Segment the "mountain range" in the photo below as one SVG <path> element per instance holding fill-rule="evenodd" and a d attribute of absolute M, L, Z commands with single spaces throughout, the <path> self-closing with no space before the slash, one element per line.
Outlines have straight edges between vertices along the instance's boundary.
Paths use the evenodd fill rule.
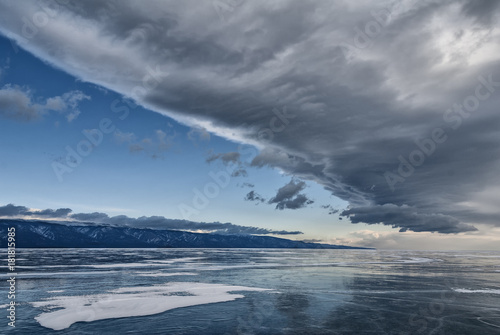
<path fill-rule="evenodd" d="M 0 246 L 3 248 L 7 247 L 7 230 L 11 227 L 15 227 L 15 248 L 289 248 L 312 249 L 366 249 L 357 247 L 303 242 L 268 236 L 248 235 L 234 235 L 203 233 L 194 233 L 182 231 L 153 229 L 147 228 L 136 228 L 121 226 L 111 226 L 79 222 L 53 222 L 34 220 L 6 219 L 0 219 Z"/>

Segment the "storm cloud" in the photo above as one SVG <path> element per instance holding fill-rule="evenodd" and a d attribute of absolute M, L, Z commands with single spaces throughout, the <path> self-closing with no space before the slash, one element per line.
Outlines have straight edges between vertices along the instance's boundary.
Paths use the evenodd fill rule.
<path fill-rule="evenodd" d="M 272 166 L 298 178 L 317 182 L 334 195 L 350 203 L 350 209 L 342 213 L 355 222 L 380 223 L 406 230 L 454 233 L 472 231 L 474 224 L 500 225 L 500 201 L 494 190 L 500 189 L 498 170 L 500 163 L 500 116 L 498 109 L 500 94 L 500 8 L 495 1 L 456 0 L 360 1 L 247 1 L 236 7 L 214 8 L 211 1 L 149 1 L 147 8 L 132 1 L 82 1 L 75 5 L 44 8 L 42 3 L 33 1 L 0 2 L 0 32 L 43 60 L 81 79 L 120 93 L 145 107 L 189 125 L 230 139 L 257 146 L 261 152 L 252 162 L 253 166 Z M 271 200 L 282 208 L 300 207 L 308 201 L 299 195 L 286 197 L 284 189 Z M 43 27 L 32 20 L 38 12 L 48 17 Z"/>

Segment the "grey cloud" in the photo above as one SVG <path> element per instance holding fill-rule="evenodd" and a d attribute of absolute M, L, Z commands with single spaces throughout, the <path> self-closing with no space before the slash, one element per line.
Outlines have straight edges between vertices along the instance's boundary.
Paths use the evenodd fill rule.
<path fill-rule="evenodd" d="M 303 208 L 310 204 L 314 203 L 314 201 L 307 198 L 307 196 L 303 194 L 298 194 L 300 195 L 295 196 L 295 198 L 284 200 L 281 201 L 276 204 L 276 209 L 282 210 L 285 209 L 296 209 Z"/>
<path fill-rule="evenodd" d="M 11 119 L 18 121 L 31 121 L 39 117 L 39 111 L 34 105 L 28 92 L 24 91 L 19 88 L 15 88 L 8 86 L 0 89 L 0 113 L 3 117 Z"/>
<path fill-rule="evenodd" d="M 230 163 L 235 164 L 239 164 L 240 162 L 240 153 L 238 152 L 230 152 L 226 153 L 212 154 L 206 159 L 207 164 L 217 160 L 220 160 L 226 165 Z"/>
<path fill-rule="evenodd" d="M 68 208 L 60 208 L 56 210 L 50 209 L 46 209 L 39 211 L 30 211 L 27 207 L 10 204 L 0 207 L 0 216 L 11 217 L 42 217 L 47 220 L 54 219 L 66 219 L 68 225 L 76 221 L 97 224 L 101 224 L 117 226 L 125 226 L 137 228 L 147 228 L 172 230 L 195 231 L 201 230 L 212 233 L 225 234 L 286 235 L 298 235 L 303 233 L 299 231 L 274 230 L 270 229 L 256 227 L 236 225 L 228 222 L 224 223 L 218 222 L 197 222 L 184 220 L 170 219 L 160 216 L 142 216 L 138 218 L 132 218 L 125 215 L 119 215 L 110 217 L 108 214 L 100 212 L 86 213 L 75 213 L 71 214 L 72 210 Z"/>
<path fill-rule="evenodd" d="M 44 115 L 51 111 L 56 111 L 65 115 L 69 123 L 73 120 L 81 113 L 77 106 L 82 100 L 91 99 L 80 91 L 71 91 L 59 96 L 49 98 L 42 104 L 36 102 L 29 89 L 24 89 L 18 86 L 6 85 L 0 90 L 0 115 L 6 118 L 18 121 L 26 122 L 35 120 L 40 118 Z"/>
<path fill-rule="evenodd" d="M 54 218 L 64 218 L 68 216 L 72 211 L 71 209 L 67 208 L 60 208 L 56 210 L 50 209 L 46 209 L 38 212 L 34 212 L 33 214 L 38 216 Z"/>
<path fill-rule="evenodd" d="M 333 208 L 333 206 L 329 205 L 322 205 L 319 207 L 326 209 L 328 209 L 329 213 L 327 214 L 331 214 L 330 215 L 339 213 L 340 210 L 338 209 Z"/>
<path fill-rule="evenodd" d="M 243 168 L 240 167 L 233 171 L 231 174 L 232 177 L 240 177 L 238 176 L 247 177 L 248 175 L 248 171 Z"/>
<path fill-rule="evenodd" d="M 34 216 L 38 217 L 59 218 L 64 218 L 68 216 L 72 211 L 71 209 L 67 208 L 60 208 L 55 210 L 51 209 L 47 209 L 39 211 L 32 211 L 28 208 L 24 206 L 17 206 L 12 204 L 8 204 L 0 207 L 0 216 L 12 217 L 21 216 Z"/>
<path fill-rule="evenodd" d="M 198 140 L 203 141 L 209 141 L 210 139 L 210 134 L 205 128 L 197 127 L 192 127 L 187 134 L 188 139 L 194 142 L 194 141 Z"/>
<path fill-rule="evenodd" d="M 0 209 L 0 216 L 15 216 L 22 215 L 30 211 L 29 210 L 28 208 L 24 206 L 16 206 L 12 204 L 6 204 L 8 205 L 1 206 Z"/>
<path fill-rule="evenodd" d="M 500 90 L 496 85 L 490 97 L 480 102 L 479 110 L 462 119 L 458 130 L 442 118 L 455 103 L 460 104 L 477 89 L 479 75 L 500 81 L 500 57 L 495 52 L 499 43 L 494 29 L 499 25 L 499 7 L 495 1 L 451 0 L 440 1 L 366 2 L 352 6 L 347 2 L 293 1 L 247 1 L 221 21 L 210 1 L 152 1 L 139 12 L 130 1 L 82 2 L 77 7 L 65 7 L 32 39 L 22 38 L 23 17 L 31 18 L 40 9 L 36 3 L 20 1 L 0 4 L 0 31 L 22 47 L 48 62 L 83 80 L 123 94 L 150 109 L 229 139 L 256 144 L 262 151 L 251 163 L 255 167 L 272 166 L 298 178 L 316 182 L 336 196 L 351 203 L 351 217 L 412 230 L 449 232 L 470 231 L 472 224 L 500 225 L 500 210 L 488 214 L 488 222 L 480 208 L 464 210 L 461 204 L 474 200 L 473 195 L 491 186 L 500 186 L 497 174 L 499 164 Z M 406 157 L 418 148 L 414 141 L 428 138 L 437 126 L 445 131 L 448 139 L 393 191 L 388 186 L 383 173 L 398 169 L 399 155 Z M 379 32 L 371 37 L 358 35 L 357 31 L 378 23 L 373 14 L 392 12 L 387 18 L 379 18 Z M 272 110 L 286 106 L 293 118 L 278 118 Z M 137 95 L 134 90 L 142 81 L 159 85 L 148 85 Z M 391 207 L 391 215 L 372 216 L 379 210 L 385 211 Z M 416 218 L 403 209 L 404 204 L 414 209 Z M 353 48 L 352 56 L 345 53 L 346 43 Z M 298 206 L 303 199 L 299 198 L 291 206 Z M 75 29 L 75 17 L 80 24 Z"/>
<path fill-rule="evenodd" d="M 243 163 L 240 159 L 241 156 L 239 152 L 229 152 L 227 153 L 219 153 L 217 154 L 213 153 L 208 156 L 206 160 L 207 163 L 211 163 L 219 159 L 224 165 L 234 167 L 230 177 L 247 177 L 249 172 L 243 167 Z"/>
<path fill-rule="evenodd" d="M 440 214 L 433 214 L 419 213 L 416 208 L 405 205 L 401 206 L 391 205 L 379 205 L 381 206 L 359 207 L 351 208 L 343 211 L 340 215 L 349 217 L 352 223 L 360 223 L 375 224 L 382 223 L 390 225 L 394 228 L 400 228 L 400 232 L 404 232 L 410 230 L 415 232 L 434 231 L 447 234 L 478 230 L 473 226 L 461 223 L 455 218 L 451 216 Z"/>
<path fill-rule="evenodd" d="M 95 212 L 91 213 L 76 213 L 71 215 L 71 218 L 76 220 L 79 221 L 102 222 L 103 222 L 109 219 L 109 217 L 107 214 L 98 212 Z"/>
<path fill-rule="evenodd" d="M 500 4 L 498 1 L 484 0 L 469 0 L 464 2 L 462 9 L 463 13 L 468 16 L 474 17 L 476 21 L 487 26 L 491 25 L 494 21 L 494 16 L 499 13 L 497 11 Z"/>
<path fill-rule="evenodd" d="M 248 193 L 247 194 L 244 199 L 247 201 L 265 202 L 267 200 L 260 195 L 254 191 L 253 190 Z"/>
<path fill-rule="evenodd" d="M 276 209 L 282 210 L 285 209 L 297 209 L 305 207 L 305 206 L 313 203 L 314 201 L 310 200 L 303 194 L 299 194 L 305 187 L 305 182 L 301 181 L 296 182 L 292 179 L 289 183 L 285 185 L 278 190 L 276 195 L 267 202 L 270 204 L 276 204 Z"/>
<path fill-rule="evenodd" d="M 129 151 L 132 153 L 144 152 L 148 155 L 154 158 L 162 157 L 161 154 L 166 151 L 170 149 L 173 145 L 176 134 L 168 134 L 161 130 L 156 130 L 153 136 L 141 139 L 139 139 L 134 133 L 130 132 L 123 132 L 117 129 L 114 133 L 114 137 L 117 142 L 121 144 L 124 143 L 128 144 Z"/>
<path fill-rule="evenodd" d="M 294 231 L 278 231 L 262 228 L 236 225 L 231 223 L 211 222 L 196 222 L 184 220 L 169 219 L 162 216 L 144 216 L 137 218 L 131 218 L 125 215 L 121 215 L 110 217 L 103 213 L 91 213 L 85 220 L 85 215 L 72 215 L 71 218 L 77 218 L 81 220 L 113 225 L 123 225 L 131 227 L 142 228 L 164 229 L 177 230 L 184 230 L 193 231 L 202 230 L 213 233 L 236 234 L 254 234 L 293 235 L 302 234 L 302 232 Z"/>
<path fill-rule="evenodd" d="M 299 181 L 295 182 L 292 178 L 289 183 L 280 188 L 277 192 L 276 196 L 275 196 L 268 201 L 271 203 L 277 203 L 287 199 L 289 199 L 295 196 L 301 191 L 305 188 L 305 182 L 301 181 Z"/>

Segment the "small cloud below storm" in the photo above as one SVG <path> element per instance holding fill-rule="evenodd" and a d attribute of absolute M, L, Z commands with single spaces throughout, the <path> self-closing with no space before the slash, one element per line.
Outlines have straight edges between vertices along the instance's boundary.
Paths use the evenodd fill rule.
<path fill-rule="evenodd" d="M 266 199 L 265 199 L 260 195 L 254 191 L 252 190 L 245 196 L 244 200 L 248 201 L 252 201 L 260 203 L 266 202 Z"/>
<path fill-rule="evenodd" d="M 192 127 L 187 134 L 187 138 L 193 142 L 194 143 L 198 142 L 199 141 L 210 141 L 210 134 L 205 128 L 197 127 Z"/>
<path fill-rule="evenodd" d="M 319 207 L 326 209 L 328 209 L 328 214 L 332 215 L 335 214 L 339 213 L 340 210 L 339 209 L 335 209 L 332 205 L 322 205 Z"/>
<path fill-rule="evenodd" d="M 314 201 L 309 199 L 305 194 L 299 194 L 306 186 L 305 182 L 301 181 L 295 181 L 293 178 L 289 183 L 285 185 L 278 190 L 276 195 L 267 202 L 270 204 L 276 204 L 276 209 L 282 210 L 285 209 L 297 209 L 305 207 L 310 204 L 314 203 Z"/>
<path fill-rule="evenodd" d="M 220 153 L 216 154 L 211 152 L 207 158 L 206 157 L 206 162 L 210 164 L 211 163 L 217 161 L 221 161 L 224 166 L 230 167 L 232 171 L 231 173 L 231 177 L 247 177 L 248 173 L 244 166 L 243 162 L 240 159 L 241 156 L 239 152 L 230 152 L 226 153 Z"/>
<path fill-rule="evenodd" d="M 122 144 L 127 144 L 130 153 L 144 153 L 153 158 L 161 158 L 163 153 L 169 150 L 173 145 L 176 134 L 168 134 L 161 130 L 156 130 L 153 136 L 147 137 L 140 140 L 133 132 L 123 132 L 117 129 L 114 133 L 114 138 L 117 143 Z"/>

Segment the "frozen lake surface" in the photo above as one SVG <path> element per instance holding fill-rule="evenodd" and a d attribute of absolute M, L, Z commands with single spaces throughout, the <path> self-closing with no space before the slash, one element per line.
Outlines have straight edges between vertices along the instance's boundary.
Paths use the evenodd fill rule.
<path fill-rule="evenodd" d="M 17 249 L 16 334 L 194 334 L 424 334 L 500 334 L 500 252 L 437 252 L 350 250 L 227 249 Z M 13 333 L 4 315 L 0 333 Z M 6 316 L 7 292 L 0 297 L 0 304 Z M 0 274 L 3 281 L 7 280 L 8 272 L 4 265 Z"/>

